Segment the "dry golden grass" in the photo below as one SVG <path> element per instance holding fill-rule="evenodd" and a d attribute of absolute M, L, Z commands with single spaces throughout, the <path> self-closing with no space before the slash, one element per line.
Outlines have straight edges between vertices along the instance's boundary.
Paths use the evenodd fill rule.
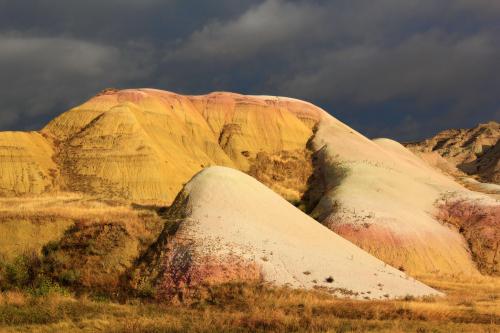
<path fill-rule="evenodd" d="M 0 294 L 0 304 L 8 306 L 9 305 L 17 306 L 18 307 L 26 305 L 27 301 L 27 298 L 25 294 L 21 292 L 17 291 L 7 291 L 5 292 Z"/>
<path fill-rule="evenodd" d="M 93 300 L 87 296 L 77 298 L 66 296 L 51 295 L 19 303 L 0 302 L 0 331 L 9 332 L 169 332 L 357 332 L 498 332 L 500 323 L 500 289 L 498 278 L 479 281 L 460 281 L 452 282 L 433 280 L 426 281 L 447 292 L 448 296 L 444 298 L 409 299 L 393 301 L 357 301 L 336 299 L 322 293 L 301 291 L 266 286 L 234 283 L 207 288 L 201 296 L 184 304 L 160 304 L 130 299 L 121 304 L 100 300 Z"/>
<path fill-rule="evenodd" d="M 116 289 L 122 274 L 128 269 L 143 250 L 156 239 L 161 230 L 163 222 L 153 207 L 138 208 L 124 202 L 110 201 L 100 201 L 96 199 L 76 194 L 61 193 L 56 196 L 48 196 L 5 198 L 0 198 L 0 234 L 5 236 L 0 238 L 0 286 L 11 288 L 13 286 L 35 288 L 31 284 L 39 285 L 41 281 L 37 274 L 43 275 L 43 279 L 51 279 L 66 286 L 110 290 Z"/>
<path fill-rule="evenodd" d="M 250 159 L 251 165 L 248 174 L 255 178 L 284 197 L 288 201 L 299 202 L 308 188 L 308 181 L 313 173 L 313 168 L 311 152 L 307 150 L 293 150 L 291 151 L 282 151 L 272 154 L 263 152 L 259 152 L 254 158 Z"/>
<path fill-rule="evenodd" d="M 142 209 L 134 209 L 128 202 L 114 201 L 101 201 L 91 197 L 72 193 L 60 193 L 56 195 L 9 198 L 0 198 L 0 234 L 9 236 L 0 238 L 0 256 L 8 261 L 21 254 L 29 252 L 39 253 L 42 247 L 49 242 L 59 240 L 70 227 L 74 226 L 81 228 L 88 225 L 118 223 L 133 237 L 141 237 L 150 233 L 147 229 L 147 223 L 156 216 L 154 210 Z"/>
<path fill-rule="evenodd" d="M 136 218 L 139 212 L 130 208 L 125 202 L 115 201 L 100 201 L 90 197 L 72 193 L 61 193 L 56 195 L 38 196 L 31 197 L 27 196 L 12 198 L 0 198 L 0 216 L 2 220 L 11 219 L 29 219 L 33 221 L 44 219 L 50 219 L 54 220 L 61 219 L 82 220 L 87 220 L 91 219 L 96 220 L 130 219 Z"/>

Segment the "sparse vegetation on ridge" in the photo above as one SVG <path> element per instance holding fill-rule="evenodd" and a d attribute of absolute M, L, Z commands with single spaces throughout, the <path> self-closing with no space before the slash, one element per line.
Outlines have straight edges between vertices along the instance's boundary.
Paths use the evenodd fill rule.
<path fill-rule="evenodd" d="M 492 275 L 500 275 L 500 205 L 485 204 L 480 202 L 461 199 L 450 199 L 445 198 L 437 203 L 437 211 L 436 216 L 439 221 L 446 223 L 456 228 L 464 237 L 467 242 L 473 258 L 482 273 Z"/>

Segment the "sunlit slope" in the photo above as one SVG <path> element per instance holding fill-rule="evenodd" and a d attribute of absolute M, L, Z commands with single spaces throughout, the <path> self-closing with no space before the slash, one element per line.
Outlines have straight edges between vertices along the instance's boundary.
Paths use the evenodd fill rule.
<path fill-rule="evenodd" d="M 476 274 L 477 271 L 467 248 L 467 244 L 457 230 L 439 222 L 434 218 L 436 201 L 446 194 L 474 198 L 481 195 L 469 192 L 449 178 L 437 172 L 397 142 L 387 139 L 369 140 L 334 119 L 330 119 L 321 123 L 313 141 L 314 147 L 318 152 L 320 168 L 317 178 L 321 177 L 323 184 L 324 192 L 312 214 L 330 228 L 391 265 L 415 274 L 429 273 L 442 274 Z"/>
<path fill-rule="evenodd" d="M 381 299 L 411 295 L 419 296 L 439 293 L 363 251 L 348 241 L 337 235 L 294 207 L 278 195 L 248 175 L 233 169 L 221 167 L 210 167 L 197 174 L 184 188 L 166 215 L 169 221 L 157 243 L 153 245 L 138 268 L 142 278 L 138 278 L 137 285 L 146 284 L 155 286 L 160 294 L 179 286 L 178 281 L 184 281 L 186 287 L 207 282 L 225 282 L 235 280 L 259 279 L 276 284 L 302 288 L 322 288 L 335 294 L 348 297 Z"/>
<path fill-rule="evenodd" d="M 273 153 L 288 150 L 304 149 L 307 141 L 312 135 L 312 128 L 320 119 L 325 112 L 308 103 L 292 99 L 260 96 L 247 96 L 225 93 L 214 93 L 206 96 L 190 97 L 196 107 L 200 111 L 210 127 L 219 139 L 219 144 L 224 151 L 234 162 L 239 169 L 246 170 L 250 167 L 249 160 L 259 152 Z"/>
<path fill-rule="evenodd" d="M 282 103 L 276 98 L 252 97 L 226 93 L 217 93 L 196 97 L 188 97 L 158 90 L 142 89 L 105 93 L 60 116 L 47 125 L 42 132 L 53 138 L 57 145 L 59 153 L 56 158 L 61 168 L 62 182 L 67 190 L 87 192 L 103 196 L 119 197 L 144 202 L 154 201 L 171 202 L 186 181 L 202 168 L 211 165 L 224 165 L 248 171 L 253 160 L 259 152 L 272 155 L 284 151 L 304 150 L 307 141 L 312 135 L 312 126 L 324 112 L 308 103 L 285 99 Z M 307 104 L 307 108 L 299 107 Z"/>
<path fill-rule="evenodd" d="M 0 132 L 0 195 L 20 195 L 25 193 L 38 194 L 54 188 L 54 180 L 58 172 L 58 167 L 51 158 L 53 154 L 53 148 L 43 136 L 35 132 Z"/>

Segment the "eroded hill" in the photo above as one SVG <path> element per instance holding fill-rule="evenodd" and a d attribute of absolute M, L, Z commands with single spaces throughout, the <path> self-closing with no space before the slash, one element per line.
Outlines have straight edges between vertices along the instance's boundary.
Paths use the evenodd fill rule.
<path fill-rule="evenodd" d="M 65 190 L 86 192 L 107 197 L 117 197 L 145 203 L 171 203 L 183 184 L 197 172 L 210 165 L 222 165 L 262 173 L 262 178 L 273 178 L 266 170 L 258 170 L 259 161 L 264 157 L 279 161 L 285 169 L 289 157 L 299 156 L 301 163 L 296 170 L 307 168 L 308 160 L 303 158 L 307 142 L 312 135 L 313 128 L 323 114 L 321 110 L 305 102 L 273 97 L 256 97 L 217 92 L 206 96 L 191 97 L 155 90 L 147 89 L 109 92 L 98 96 L 53 120 L 41 131 L 54 146 L 54 160 L 58 163 L 60 176 L 56 183 Z M 295 180 L 289 180 L 267 182 L 289 199 L 299 199 L 305 188 L 303 177 Z"/>
<path fill-rule="evenodd" d="M 282 198 L 251 177 L 233 169 L 220 167 L 210 167 L 197 174 L 183 189 L 166 215 L 167 224 L 158 240 L 142 259 L 134 275 L 136 287 L 153 286 L 158 297 L 174 297 L 181 289 L 189 289 L 206 282 L 219 283 L 237 280 L 257 281 L 262 280 L 275 284 L 307 289 L 323 289 L 333 294 L 364 299 L 383 299 L 411 295 L 418 296 L 438 294 L 438 292 L 410 278 L 405 274 L 373 257 L 296 209 Z"/>
<path fill-rule="evenodd" d="M 170 205 L 186 183 L 203 168 L 216 165 L 238 169 L 253 176 L 329 228 L 383 261 L 410 274 L 457 275 L 478 275 L 480 267 L 488 267 L 488 273 L 498 273 L 497 234 L 462 232 L 460 225 L 472 225 L 479 230 L 476 222 L 456 221 L 467 217 L 454 217 L 452 222 L 441 218 L 441 200 L 473 202 L 478 207 L 498 207 L 498 200 L 470 191 L 433 168 L 400 144 L 391 140 L 370 140 L 312 104 L 290 98 L 217 93 L 201 96 L 185 96 L 153 89 L 116 90 L 106 91 L 54 119 L 39 132 L 0 132 L 0 190 L 4 197 L 40 196 L 49 197 L 65 191 L 92 201 L 146 208 L 150 205 L 163 206 Z M 56 248 L 54 253 L 79 258 L 83 255 L 78 242 L 95 237 L 99 248 L 107 248 L 105 242 L 110 237 L 116 240 L 113 249 L 128 256 L 121 261 L 111 262 L 125 272 L 160 232 L 140 232 L 147 235 L 148 241 L 144 243 L 119 220 L 119 226 L 99 226 L 106 218 L 102 216 L 85 224 L 70 219 L 68 223 L 78 227 L 67 231 L 60 240 L 64 246 Z M 96 256 L 71 269 L 86 273 L 90 277 L 99 275 L 92 263 L 98 262 L 100 257 Z M 124 251 L 120 241 L 133 239 L 134 246 Z M 497 228 L 499 221 L 487 220 L 488 228 Z M 263 214 L 272 214 L 270 206 Z"/>

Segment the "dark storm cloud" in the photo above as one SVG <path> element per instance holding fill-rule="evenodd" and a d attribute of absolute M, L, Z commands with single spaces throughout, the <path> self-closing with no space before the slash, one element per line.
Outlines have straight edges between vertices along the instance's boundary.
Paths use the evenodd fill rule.
<path fill-rule="evenodd" d="M 251 3 L 257 4 L 261 1 L 244 0 L 238 1 L 231 0 L 209 1 L 187 0 L 31 0 L 15 1 L 11 0 L 0 0 L 0 30 L 22 30 L 37 34 L 61 34 L 70 35 L 77 38 L 87 38 L 104 40 L 115 43 L 132 40 L 163 41 L 175 40 L 190 34 L 194 30 L 214 19 L 223 19 L 233 15 L 239 15 L 245 11 Z"/>
<path fill-rule="evenodd" d="M 402 140 L 428 135 L 439 129 L 455 126 L 473 126 L 476 122 L 500 118 L 500 3 L 486 0 L 401 1 L 387 0 L 286 1 L 282 0 L 240 1 L 113 0 L 103 1 L 0 1 L 0 90 L 0 119 L 2 128 L 33 127 L 72 104 L 76 104 L 106 86 L 149 86 L 187 93 L 200 93 L 217 90 L 286 95 L 307 99 L 322 106 L 336 116 L 372 136 L 391 136 Z"/>
<path fill-rule="evenodd" d="M 32 37 L 13 33 L 9 34 L 0 34 L 0 71 L 2 75 L 0 82 L 0 121 L 3 128 L 19 128 L 41 126 L 49 119 L 77 101 L 92 94 L 97 90 L 113 85 L 118 85 L 122 82 L 134 81 L 150 74 L 150 67 L 139 59 L 139 56 L 112 46 L 64 37 Z M 140 52 L 143 57 L 145 52 Z"/>

